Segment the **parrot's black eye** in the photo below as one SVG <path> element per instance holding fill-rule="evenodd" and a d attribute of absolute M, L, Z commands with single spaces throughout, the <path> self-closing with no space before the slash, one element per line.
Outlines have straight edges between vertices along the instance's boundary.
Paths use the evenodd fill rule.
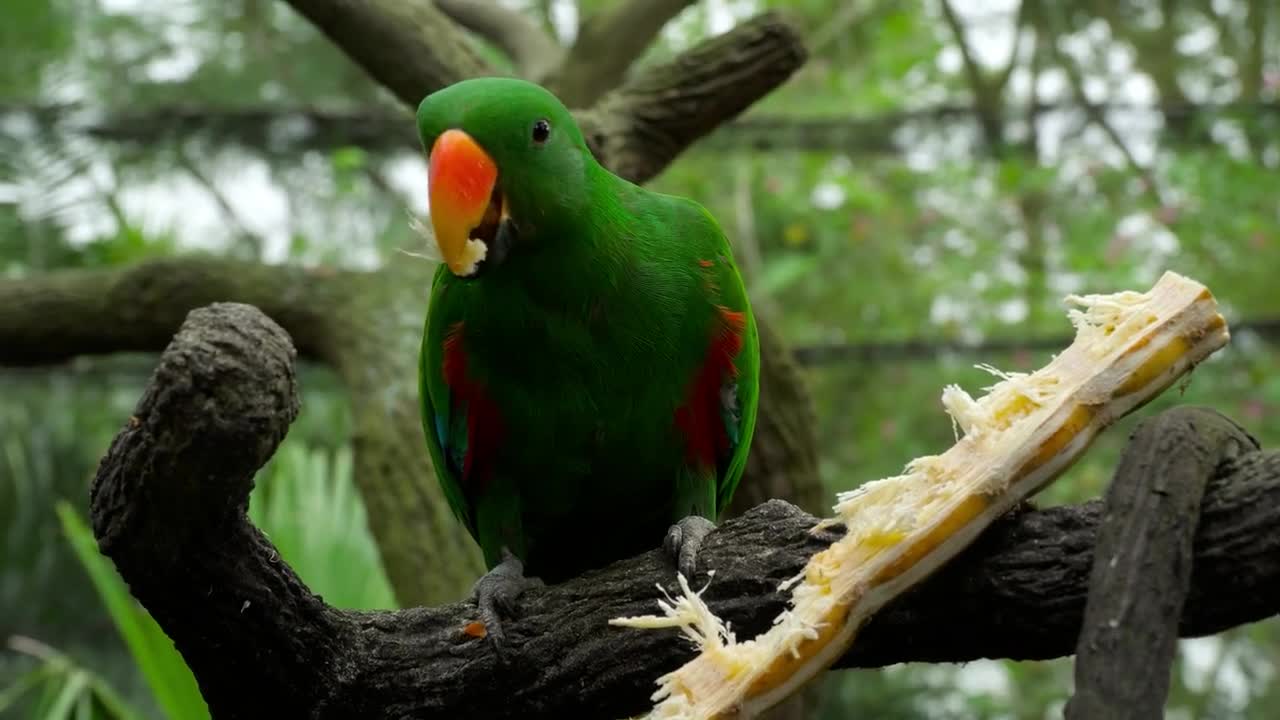
<path fill-rule="evenodd" d="M 546 142 L 549 137 L 551 130 L 550 123 L 544 119 L 540 119 L 535 121 L 532 127 L 532 138 L 535 143 L 542 144 Z"/>

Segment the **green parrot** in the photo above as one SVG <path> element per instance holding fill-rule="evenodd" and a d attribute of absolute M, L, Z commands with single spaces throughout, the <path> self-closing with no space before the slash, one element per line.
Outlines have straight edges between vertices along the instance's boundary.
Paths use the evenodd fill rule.
<path fill-rule="evenodd" d="M 417 110 L 417 128 L 428 158 L 430 219 L 442 263 L 433 280 L 420 357 L 421 416 L 431 459 L 451 509 L 481 548 L 489 570 L 472 590 L 490 637 L 502 642 L 499 611 L 511 611 L 515 599 L 529 586 L 559 582 L 649 549 L 660 539 L 685 577 L 692 577 L 698 547 L 730 500 L 743 473 L 758 411 L 759 344 L 755 319 L 726 237 L 710 213 L 694 201 L 646 190 L 609 172 L 593 157 L 571 113 L 553 94 L 536 84 L 512 78 L 485 77 L 460 82 L 426 96 Z"/>

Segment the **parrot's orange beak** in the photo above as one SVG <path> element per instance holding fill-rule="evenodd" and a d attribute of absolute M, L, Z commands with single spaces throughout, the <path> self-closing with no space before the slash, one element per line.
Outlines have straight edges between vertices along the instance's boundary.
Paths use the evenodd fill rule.
<path fill-rule="evenodd" d="M 434 143 L 429 155 L 429 188 L 430 214 L 436 240 L 444 261 L 455 275 L 468 278 L 476 273 L 480 264 L 491 251 L 490 247 L 506 214 L 503 200 L 497 187 L 498 169 L 494 161 L 467 133 L 457 129 L 450 129 L 441 134 Z"/>

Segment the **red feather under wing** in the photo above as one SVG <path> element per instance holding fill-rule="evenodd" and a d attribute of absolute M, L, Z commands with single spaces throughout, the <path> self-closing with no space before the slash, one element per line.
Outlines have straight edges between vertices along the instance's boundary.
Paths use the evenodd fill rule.
<path fill-rule="evenodd" d="M 500 415 L 497 408 L 480 383 L 474 381 L 467 372 L 468 359 L 463 346 L 463 324 L 459 322 L 451 327 L 444 341 L 444 353 L 442 361 L 442 369 L 445 381 L 452 393 L 454 412 L 466 413 L 466 447 L 460 479 L 470 495 L 479 489 L 488 478 L 491 468 L 489 461 L 499 444 L 503 430 Z"/>
<path fill-rule="evenodd" d="M 693 466 L 712 471 L 730 453 L 730 440 L 723 421 L 721 391 L 724 384 L 738 375 L 734 360 L 742 347 L 742 336 L 745 325 L 744 312 L 736 312 L 722 306 L 719 310 L 719 320 L 704 361 L 691 383 L 685 402 L 675 412 L 675 422 L 686 440 L 686 459 Z"/>

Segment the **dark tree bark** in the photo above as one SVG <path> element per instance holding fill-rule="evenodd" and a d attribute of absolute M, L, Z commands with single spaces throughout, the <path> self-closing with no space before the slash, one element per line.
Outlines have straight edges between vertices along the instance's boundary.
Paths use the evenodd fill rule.
<path fill-rule="evenodd" d="M 249 305 L 217 304 L 192 312 L 164 354 L 141 400 L 100 465 L 91 493 L 92 523 L 101 548 L 185 656 L 215 717 L 370 717 L 455 718 L 622 717 L 645 711 L 656 678 L 692 657 L 691 646 L 674 630 L 639 630 L 608 625 L 611 618 L 656 612 L 657 583 L 675 590 L 670 563 L 658 549 L 525 595 L 517 618 L 509 622 L 510 664 L 499 663 L 485 642 L 463 632 L 477 614 L 469 602 L 388 612 L 351 612 L 331 608 L 306 588 L 244 514 L 255 471 L 270 457 L 297 412 L 293 345 L 279 326 Z M 1044 659 L 1073 653 L 1083 615 L 1103 506 L 1096 501 L 1077 506 L 1015 512 L 1000 520 L 953 562 L 875 615 L 838 667 L 873 667 L 909 661 L 954 662 L 983 658 Z M 1205 635 L 1274 615 L 1280 604 L 1280 453 L 1259 451 L 1248 437 L 1215 412 L 1198 411 L 1194 436 L 1212 446 L 1216 437 L 1237 438 L 1239 453 L 1228 464 L 1201 463 L 1196 469 L 1209 477 L 1195 538 L 1188 596 L 1178 624 L 1181 636 Z M 776 587 L 838 536 L 811 532 L 818 519 L 776 499 L 756 507 L 708 536 L 700 567 L 717 571 L 704 597 L 744 640 L 767 629 L 788 600 Z M 1136 457 L 1150 457 L 1153 447 L 1139 435 L 1129 451 Z M 1151 471 L 1142 461 L 1123 465 L 1120 474 Z M 1142 485 L 1144 478 L 1126 474 L 1115 482 Z"/>
<path fill-rule="evenodd" d="M 1221 416 L 1201 408 L 1175 408 L 1140 425 L 1125 452 L 1104 502 L 1104 511 L 1090 577 L 1083 631 L 1076 647 L 1075 693 L 1064 710 L 1070 720 L 1097 720 L 1163 717 L 1183 608 L 1191 582 L 1194 540 L 1207 481 L 1221 465 L 1259 449 L 1256 440 Z"/>
<path fill-rule="evenodd" d="M 289 4 L 359 65 L 378 83 L 385 87 L 409 107 L 414 109 L 426 94 L 469 77 L 494 74 L 494 69 L 482 58 L 464 35 L 454 31 L 453 23 L 432 0 L 373 0 L 366 2 L 347 0 L 288 0 Z"/>
<path fill-rule="evenodd" d="M 548 86 L 571 106 L 593 105 L 603 95 L 621 83 L 630 67 L 649 46 L 668 21 L 693 4 L 693 0 L 623 0 L 589 17 L 581 24 L 564 66 L 549 79 Z"/>
<path fill-rule="evenodd" d="M 613 172 L 637 182 L 655 177 L 690 145 L 736 117 L 750 105 L 787 80 L 808 58 L 799 33 L 779 15 L 768 11 L 746 21 L 720 36 L 712 37 L 669 61 L 641 71 L 625 84 L 602 98 L 590 111 L 579 114 L 585 135 L 595 155 L 608 159 Z"/>
<path fill-rule="evenodd" d="M 402 605 L 449 602 L 464 597 L 483 568 L 477 547 L 453 517 L 432 474 L 419 419 L 416 366 L 433 264 L 399 261 L 378 272 L 350 272 L 233 262 L 203 257 L 181 257 L 110 270 L 61 272 L 30 278 L 0 280 L 0 364 L 50 363 L 82 354 L 162 350 L 188 310 L 216 301 L 242 301 L 261 308 L 293 335 L 302 354 L 335 368 L 349 392 L 354 430 L 355 474 L 385 566 Z M 687 147 L 783 82 L 805 60 L 801 40 L 790 24 L 767 12 L 665 64 L 641 70 L 600 104 L 577 113 L 603 164 L 639 183 L 651 179 Z M 478 73 L 491 73 L 448 17 L 429 1 L 356 3 L 339 0 L 295 0 L 290 3 L 410 108 L 438 87 Z M 766 334 L 775 339 L 762 349 L 762 410 L 772 419 L 758 433 L 762 456 L 751 463 L 741 485 L 746 496 L 791 498 L 810 504 L 817 498 L 816 441 L 805 404 L 786 404 L 806 395 L 786 349 L 760 318 Z M 403 128 L 412 133 L 412 121 L 406 115 Z"/>
<path fill-rule="evenodd" d="M 486 39 L 500 49 L 525 76 L 534 81 L 542 81 L 547 74 L 563 62 L 564 50 L 537 21 L 525 14 L 504 6 L 493 0 L 435 0 L 435 5 L 460 26 Z"/>

